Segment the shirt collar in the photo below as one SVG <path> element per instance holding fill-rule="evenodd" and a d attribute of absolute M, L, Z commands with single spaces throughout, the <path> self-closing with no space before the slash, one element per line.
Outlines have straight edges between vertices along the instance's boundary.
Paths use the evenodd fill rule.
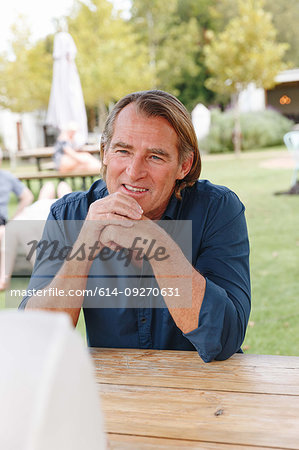
<path fill-rule="evenodd" d="M 175 196 L 175 194 L 173 193 L 167 206 L 166 209 L 163 214 L 161 220 L 167 220 L 169 219 L 174 220 L 177 218 L 178 210 L 180 202 Z"/>

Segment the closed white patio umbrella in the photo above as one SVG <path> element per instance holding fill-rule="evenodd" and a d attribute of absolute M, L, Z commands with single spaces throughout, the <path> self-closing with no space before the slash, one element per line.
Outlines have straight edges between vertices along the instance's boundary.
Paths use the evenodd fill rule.
<path fill-rule="evenodd" d="M 76 46 L 72 37 L 68 32 L 60 32 L 55 35 L 54 41 L 53 56 L 54 61 L 53 68 L 53 75 L 50 98 L 47 113 L 46 124 L 61 129 L 65 129 L 70 122 L 76 122 L 78 129 L 78 139 L 80 144 L 86 143 L 88 138 L 87 119 L 85 105 L 80 80 L 75 62 L 75 58 L 77 51 Z"/>

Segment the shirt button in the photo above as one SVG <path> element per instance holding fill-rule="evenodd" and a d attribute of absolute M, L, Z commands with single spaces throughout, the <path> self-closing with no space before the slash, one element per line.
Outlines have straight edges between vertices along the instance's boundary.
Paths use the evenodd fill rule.
<path fill-rule="evenodd" d="M 144 317 L 141 318 L 141 323 L 146 323 L 146 318 Z"/>

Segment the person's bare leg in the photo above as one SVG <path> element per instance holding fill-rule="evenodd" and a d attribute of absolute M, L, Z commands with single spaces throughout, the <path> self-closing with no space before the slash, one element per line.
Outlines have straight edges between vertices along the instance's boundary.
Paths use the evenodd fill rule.
<path fill-rule="evenodd" d="M 57 191 L 57 197 L 60 198 L 67 194 L 71 193 L 72 191 L 72 190 L 68 183 L 63 181 L 62 181 L 58 184 Z"/>
<path fill-rule="evenodd" d="M 63 155 L 60 162 L 59 172 L 62 173 L 67 173 L 74 172 L 77 168 L 78 162 L 74 159 L 68 155 Z"/>
<path fill-rule="evenodd" d="M 45 183 L 41 189 L 38 198 L 38 200 L 49 199 L 54 199 L 55 197 L 55 186 L 53 182 L 49 181 Z"/>
<path fill-rule="evenodd" d="M 93 172 L 98 170 L 99 172 L 101 168 L 101 163 L 98 159 L 91 155 L 87 153 L 82 153 L 84 152 L 80 153 L 80 170 L 87 171 L 91 171 Z"/>

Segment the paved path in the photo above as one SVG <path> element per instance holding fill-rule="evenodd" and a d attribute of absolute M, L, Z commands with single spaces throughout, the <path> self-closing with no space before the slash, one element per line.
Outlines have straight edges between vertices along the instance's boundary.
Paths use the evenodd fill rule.
<path fill-rule="evenodd" d="M 241 153 L 238 157 L 240 160 L 253 159 L 262 159 L 258 166 L 269 169 L 290 169 L 294 168 L 295 163 L 290 153 L 286 150 L 267 150 L 265 151 L 261 151 L 247 152 Z M 212 154 L 202 155 L 203 161 L 224 160 L 233 160 L 237 157 L 233 153 L 228 153 L 224 154 Z"/>

